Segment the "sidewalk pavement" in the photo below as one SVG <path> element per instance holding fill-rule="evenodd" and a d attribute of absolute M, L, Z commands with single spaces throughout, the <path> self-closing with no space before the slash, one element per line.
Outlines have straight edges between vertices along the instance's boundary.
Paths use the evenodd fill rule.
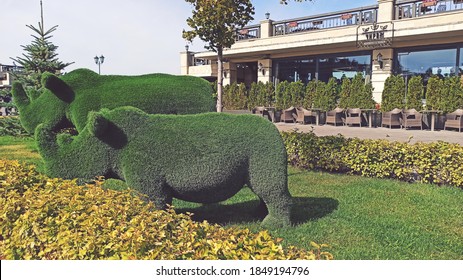
<path fill-rule="evenodd" d="M 313 130 L 314 133 L 319 136 L 324 136 L 341 134 L 348 138 L 352 138 L 356 137 L 362 139 L 386 139 L 392 141 L 408 142 L 412 143 L 421 142 L 430 142 L 443 141 L 463 145 L 463 132 L 460 133 L 454 130 L 440 130 L 436 131 L 411 129 L 404 130 L 406 129 L 395 128 L 391 129 L 383 127 L 370 128 L 368 127 L 335 126 L 329 125 L 322 125 L 318 126 L 314 124 L 308 124 L 304 125 L 300 124 L 286 123 L 280 122 L 275 124 L 280 131 L 291 131 L 296 130 L 300 132 L 307 132 Z"/>

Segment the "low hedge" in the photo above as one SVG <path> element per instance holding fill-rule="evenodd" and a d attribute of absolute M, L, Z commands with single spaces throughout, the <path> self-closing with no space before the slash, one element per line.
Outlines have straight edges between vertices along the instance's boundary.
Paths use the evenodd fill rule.
<path fill-rule="evenodd" d="M 283 248 L 280 239 L 272 238 L 267 231 L 253 233 L 246 229 L 226 228 L 204 222 L 193 222 L 188 214 L 176 214 L 172 208 L 167 211 L 155 210 L 153 204 L 147 203 L 136 193 L 130 190 L 116 191 L 101 188 L 102 181 L 98 180 L 92 185 L 78 186 L 75 181 L 49 178 L 36 172 L 33 166 L 22 165 L 15 161 L 0 160 L 0 259 L 164 259 L 168 260 L 193 259 L 332 259 L 331 254 L 322 251 L 325 245 L 319 246 L 313 243 L 314 251 L 306 251 L 293 247 Z"/>
<path fill-rule="evenodd" d="M 444 142 L 424 143 L 420 142 L 413 144 L 383 140 L 378 140 L 351 138 L 346 138 L 341 135 L 317 137 L 313 132 L 306 133 L 284 132 L 282 134 L 288 154 L 289 163 L 298 167 L 311 170 L 322 170 L 359 175 L 367 177 L 390 178 L 411 182 L 417 182 L 456 186 L 462 188 L 463 184 L 463 146 Z"/>

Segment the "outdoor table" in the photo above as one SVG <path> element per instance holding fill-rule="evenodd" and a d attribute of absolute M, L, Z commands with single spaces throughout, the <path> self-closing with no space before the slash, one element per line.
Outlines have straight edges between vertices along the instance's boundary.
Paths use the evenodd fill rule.
<path fill-rule="evenodd" d="M 274 123 L 275 123 L 275 114 L 276 108 L 274 107 L 264 107 L 264 110 L 267 111 L 271 119 L 271 122 Z"/>
<path fill-rule="evenodd" d="M 367 114 L 368 118 L 368 122 L 369 128 L 372 128 L 373 127 L 372 122 L 373 124 L 372 120 L 372 116 L 377 112 L 377 109 L 361 109 L 362 112 Z"/>
<path fill-rule="evenodd" d="M 435 123 L 436 115 L 442 113 L 443 113 L 443 111 L 437 110 L 423 110 L 419 112 L 427 115 L 430 114 L 431 116 L 431 131 L 434 131 L 435 129 Z"/>
<path fill-rule="evenodd" d="M 322 113 L 324 110 L 320 108 L 311 108 L 310 110 L 315 112 L 316 114 L 316 124 L 318 127 L 319 123 L 321 111 Z"/>

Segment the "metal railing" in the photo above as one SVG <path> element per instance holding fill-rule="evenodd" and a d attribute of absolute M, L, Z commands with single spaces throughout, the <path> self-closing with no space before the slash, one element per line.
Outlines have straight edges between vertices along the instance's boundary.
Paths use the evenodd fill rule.
<path fill-rule="evenodd" d="M 354 9 L 319 15 L 295 19 L 276 22 L 273 25 L 273 36 L 277 36 L 301 32 L 324 29 L 354 25 L 371 24 L 377 20 L 378 5 L 363 7 Z"/>
<path fill-rule="evenodd" d="M 427 15 L 459 10 L 463 10 L 463 0 L 403 0 L 397 2 L 395 6 L 395 19 L 400 19 L 413 18 Z"/>
<path fill-rule="evenodd" d="M 236 33 L 236 41 L 246 40 L 260 38 L 260 25 L 255 25 L 253 26 L 248 26 L 242 29 L 237 30 Z"/>

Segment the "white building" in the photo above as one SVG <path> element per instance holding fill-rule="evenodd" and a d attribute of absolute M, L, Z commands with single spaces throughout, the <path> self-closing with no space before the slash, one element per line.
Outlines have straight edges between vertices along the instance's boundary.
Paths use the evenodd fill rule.
<path fill-rule="evenodd" d="M 265 82 L 294 81 L 300 80 L 305 83 L 314 79 L 326 81 L 331 77 L 340 78 L 344 75 L 349 77 L 360 71 L 373 83 L 375 100 L 380 102 L 385 79 L 392 74 L 402 74 L 407 78 L 414 75 L 426 76 L 430 74 L 459 75 L 463 72 L 463 0 L 379 0 L 377 5 L 313 16 L 277 21 L 269 19 L 262 20 L 258 25 L 249 26 L 237 31 L 237 41 L 231 48 L 224 51 L 225 62 L 224 67 L 224 83 L 241 82 L 248 84 L 259 81 Z M 216 54 L 212 52 L 195 53 L 186 51 L 181 54 L 181 74 L 203 77 L 212 80 L 216 79 L 217 71 Z"/>

